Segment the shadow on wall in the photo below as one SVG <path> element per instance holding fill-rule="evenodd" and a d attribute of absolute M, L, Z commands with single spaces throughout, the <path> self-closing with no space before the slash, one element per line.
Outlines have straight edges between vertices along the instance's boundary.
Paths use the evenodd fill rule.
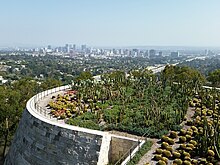
<path fill-rule="evenodd" d="M 131 153 L 138 145 L 137 141 L 127 140 L 129 139 L 124 139 L 116 137 L 112 137 L 111 140 L 109 154 L 109 164 L 115 164 L 118 160 L 122 158 L 122 156 L 125 158 L 129 156 L 131 150 Z M 122 160 L 123 162 L 123 159 Z"/>

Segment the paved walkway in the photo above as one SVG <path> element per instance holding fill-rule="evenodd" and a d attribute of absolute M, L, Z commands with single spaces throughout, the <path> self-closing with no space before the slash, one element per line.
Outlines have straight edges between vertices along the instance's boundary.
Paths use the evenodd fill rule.
<path fill-rule="evenodd" d="M 46 115 L 44 114 L 40 114 L 44 117 L 45 117 L 51 121 L 56 121 L 54 122 L 65 124 L 64 120 L 59 120 L 51 115 L 49 114 L 51 110 L 47 107 L 48 103 L 53 100 L 52 97 L 53 96 L 57 96 L 58 94 L 62 95 L 66 92 L 64 91 L 59 91 L 48 95 L 44 97 L 38 101 L 37 100 L 37 105 L 42 108 L 46 111 Z"/>

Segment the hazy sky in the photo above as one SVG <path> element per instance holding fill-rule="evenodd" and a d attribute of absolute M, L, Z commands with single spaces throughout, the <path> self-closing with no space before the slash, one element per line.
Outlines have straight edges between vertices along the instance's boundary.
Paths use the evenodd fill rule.
<path fill-rule="evenodd" d="M 162 46 L 220 46 L 220 0 L 1 0 L 0 5 L 0 45 L 49 45 L 64 45 L 65 43 L 86 44 L 93 46 L 149 46 L 153 45 Z"/>

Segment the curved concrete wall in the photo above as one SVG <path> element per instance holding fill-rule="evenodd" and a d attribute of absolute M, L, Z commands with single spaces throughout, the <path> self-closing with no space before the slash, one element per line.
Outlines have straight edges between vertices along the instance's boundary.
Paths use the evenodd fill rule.
<path fill-rule="evenodd" d="M 129 145 L 123 145 L 118 148 L 114 148 L 115 152 L 127 150 L 132 145 L 138 141 L 138 139 L 129 138 L 121 136 L 112 135 L 107 132 L 98 131 L 69 125 L 63 122 L 59 122 L 55 119 L 51 118 L 46 109 L 39 108 L 38 103 L 47 97 L 51 97 L 52 94 L 68 89 L 69 89 L 69 86 L 64 86 L 45 91 L 38 94 L 33 97 L 28 101 L 17 130 L 11 146 L 7 155 L 4 165 L 93 165 L 97 164 L 100 165 L 104 165 L 109 163 L 109 157 L 111 158 L 110 152 L 112 137 L 120 139 L 124 139 Z"/>
<path fill-rule="evenodd" d="M 59 127 L 55 125 L 51 125 L 40 120 L 31 115 L 26 109 L 24 112 L 13 142 L 6 159 L 5 164 L 7 165 L 11 164 L 18 165 L 47 165 L 51 164 L 55 165 L 80 164 L 86 164 L 90 165 L 93 164 L 97 164 L 98 160 L 99 154 L 102 138 L 102 136 L 93 134 L 66 129 Z"/>

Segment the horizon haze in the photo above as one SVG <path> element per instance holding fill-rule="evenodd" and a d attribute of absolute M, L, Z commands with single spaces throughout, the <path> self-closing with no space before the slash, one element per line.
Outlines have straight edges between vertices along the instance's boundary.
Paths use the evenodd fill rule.
<path fill-rule="evenodd" d="M 0 7 L 1 14 L 0 19 L 2 23 L 0 27 L 0 47 L 11 46 L 21 46 L 62 45 L 66 43 L 77 44 L 87 44 L 91 46 L 112 47 L 126 47 L 138 45 L 141 46 L 149 46 L 153 45 L 158 46 L 201 47 L 220 47 L 220 23 L 218 19 L 220 16 L 220 1 L 216 0 L 209 1 L 205 0 L 183 0 L 177 1 L 173 0 L 159 1 L 152 1 L 140 0 L 136 1 L 116 0 L 106 0 L 108 1 L 96 0 L 91 1 L 89 0 L 67 0 L 63 1 L 57 0 L 49 0 L 45 1 L 41 0 L 36 1 L 22 0 L 19 1 L 13 0 L 2 1 Z"/>

